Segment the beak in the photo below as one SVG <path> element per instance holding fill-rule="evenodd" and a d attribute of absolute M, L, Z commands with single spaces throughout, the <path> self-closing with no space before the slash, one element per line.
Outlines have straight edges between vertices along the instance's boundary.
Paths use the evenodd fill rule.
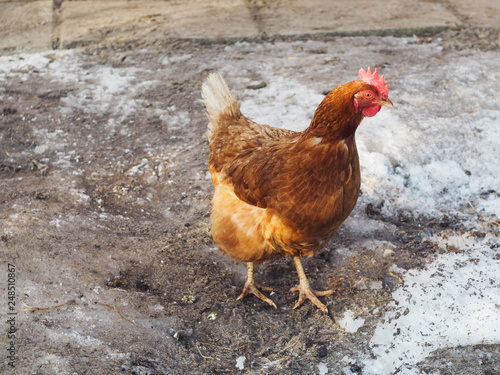
<path fill-rule="evenodd" d="M 387 98 L 382 98 L 378 103 L 379 105 L 384 106 L 391 108 L 394 108 L 394 106 L 391 100 Z"/>

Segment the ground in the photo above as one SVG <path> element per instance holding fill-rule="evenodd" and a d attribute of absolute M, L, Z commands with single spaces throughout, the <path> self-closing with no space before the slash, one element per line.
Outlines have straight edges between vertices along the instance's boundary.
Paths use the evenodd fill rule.
<path fill-rule="evenodd" d="M 349 51 L 349 45 L 369 46 L 370 57 L 378 67 L 404 65 L 413 47 L 370 37 L 341 38 L 322 36 L 307 42 L 292 37 L 232 44 L 169 40 L 158 42 L 117 43 L 46 54 L 23 66 L 15 56 L 10 59 L 23 68 L 3 74 L 0 109 L 0 231 L 1 267 L 15 266 L 17 345 L 15 370 L 2 357 L 2 373 L 29 374 L 178 374 L 234 373 L 263 374 L 364 373 L 359 355 L 370 353 L 367 343 L 402 280 L 393 265 L 405 270 L 421 268 L 440 253 L 458 250 L 438 246 L 429 239 L 436 234 L 466 232 L 460 218 L 451 216 L 415 217 L 402 210 L 387 216 L 378 205 L 363 201 L 323 252 L 303 262 L 314 289 L 333 288 L 336 294 L 322 298 L 330 311 L 326 315 L 308 302 L 293 311 L 297 296 L 288 292 L 298 281 L 291 258 L 268 261 L 257 269 L 256 280 L 275 289 L 271 297 L 278 306 L 276 310 L 252 296 L 236 301 L 244 282 L 245 266 L 221 254 L 211 240 L 209 213 L 213 187 L 207 173 L 208 144 L 204 136 L 207 122 L 200 99 L 200 87 L 209 72 L 233 65 L 235 70 L 227 73 L 235 91 L 257 90 L 267 83 L 259 74 L 260 55 L 295 62 L 281 73 L 295 72 L 295 80 L 315 85 L 309 61 L 323 58 L 320 81 L 332 65 L 354 79 L 363 56 L 354 56 L 353 70 L 348 51 L 336 57 L 329 48 Z M 500 347 L 496 345 L 472 345 L 437 351 L 417 366 L 423 373 L 500 375 Z M 467 29 L 414 37 L 412 44 L 438 43 L 442 61 L 465 53 L 480 54 L 487 50 L 498 51 L 498 33 L 489 30 Z M 347 310 L 364 319 L 361 329 L 351 333 L 339 324 Z M 332 79 L 318 83 L 328 92 Z M 1 279 L 4 292 L 8 279 Z"/>

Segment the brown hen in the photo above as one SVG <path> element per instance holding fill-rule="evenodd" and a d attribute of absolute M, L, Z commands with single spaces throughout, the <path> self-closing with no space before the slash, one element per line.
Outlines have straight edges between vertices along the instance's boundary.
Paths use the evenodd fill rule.
<path fill-rule="evenodd" d="M 317 297 L 332 294 L 332 290 L 316 291 L 311 288 L 302 266 L 300 258 L 306 256 L 310 257 L 325 246 L 354 208 L 360 191 L 360 169 L 354 134 L 364 116 L 374 116 L 382 106 L 393 107 L 392 102 L 388 98 L 388 88 L 383 77 L 369 70 L 360 69 L 360 80 L 338 86 L 327 95 L 318 107 L 309 127 L 301 132 L 281 129 L 255 123 L 241 113 L 239 103 L 220 75 L 211 74 L 202 88 L 203 101 L 206 106 L 209 123 L 206 135 L 209 140 L 210 153 L 208 165 L 215 188 L 211 214 L 213 239 L 221 250 L 236 260 L 247 262 L 248 270 L 245 286 L 238 299 L 243 299 L 249 292 L 276 308 L 274 302 L 260 292 L 273 290 L 259 285 L 253 280 L 253 265 L 278 256 L 292 255 L 300 281 L 290 292 L 299 292 L 299 298 L 294 308 L 301 306 L 305 299 L 309 299 L 320 309 L 327 313 L 327 308 Z"/>

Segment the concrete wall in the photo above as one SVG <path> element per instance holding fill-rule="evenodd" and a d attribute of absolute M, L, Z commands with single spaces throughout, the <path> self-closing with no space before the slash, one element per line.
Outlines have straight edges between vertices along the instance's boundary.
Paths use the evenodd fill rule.
<path fill-rule="evenodd" d="M 323 33 L 336 33 L 343 34 L 385 31 L 410 30 L 450 27 L 461 24 L 496 27 L 500 26 L 500 2 L 496 0 L 478 0 L 471 8 L 469 0 L 456 0 L 445 2 L 414 0 L 386 0 L 382 2 L 370 0 L 356 0 L 356 4 L 345 0 L 284 0 L 262 1 L 236 0 L 158 0 L 154 1 L 124 0 L 84 0 L 76 1 L 66 0 L 12 1 L 0 0 L 0 51 L 7 52 L 30 49 L 62 48 L 114 40 L 181 38 L 231 38 L 254 37 L 265 35 L 293 35 Z"/>

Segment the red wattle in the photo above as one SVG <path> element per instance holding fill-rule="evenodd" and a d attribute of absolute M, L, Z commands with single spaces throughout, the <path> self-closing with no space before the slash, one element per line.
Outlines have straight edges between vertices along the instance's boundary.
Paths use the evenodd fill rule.
<path fill-rule="evenodd" d="M 375 104 L 375 105 L 370 106 L 363 109 L 363 114 L 368 117 L 372 117 L 374 116 L 380 111 L 381 107 L 379 104 Z"/>

